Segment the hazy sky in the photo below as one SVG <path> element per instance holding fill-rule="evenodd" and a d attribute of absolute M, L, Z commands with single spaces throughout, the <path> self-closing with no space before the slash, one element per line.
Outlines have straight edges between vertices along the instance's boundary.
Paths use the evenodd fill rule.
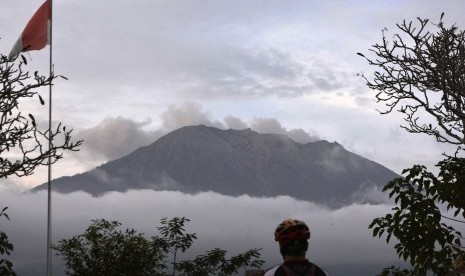
<path fill-rule="evenodd" d="M 463 1 L 259 1 L 253 0 L 141 1 L 72 1 L 54 0 L 53 61 L 56 73 L 66 76 L 70 81 L 57 80 L 54 88 L 53 119 L 75 129 L 75 136 L 86 140 L 81 152 L 69 155 L 52 169 L 54 177 L 82 172 L 155 141 L 160 135 L 184 125 L 204 124 L 226 128 L 252 128 L 262 132 L 293 133 L 297 140 L 304 142 L 315 138 L 336 141 L 349 150 L 387 166 L 396 172 L 415 163 L 434 164 L 443 150 L 429 137 L 407 134 L 398 127 L 402 119 L 397 115 L 379 116 L 373 94 L 356 74 L 372 70 L 356 52 L 367 53 L 370 45 L 380 41 L 382 28 L 388 28 L 388 37 L 395 32 L 395 23 L 404 19 L 413 20 L 418 17 L 437 19 L 444 10 L 446 22 L 463 25 Z M 0 52 L 7 54 L 30 18 L 43 0 L 2 0 L 0 19 Z M 38 170 L 35 176 L 19 180 L 11 178 L 2 186 L 22 190 L 46 181 L 45 170 Z M 27 54 L 31 70 L 38 69 L 46 75 L 48 71 L 48 48 Z M 47 126 L 47 110 L 35 100 L 23 106 L 34 113 L 43 127 Z"/>
<path fill-rule="evenodd" d="M 65 76 L 70 80 L 57 79 L 54 87 L 53 106 L 54 123 L 60 121 L 74 129 L 75 138 L 86 139 L 80 152 L 66 155 L 53 169 L 53 177 L 76 174 L 129 153 L 139 147 L 153 142 L 162 135 L 182 126 L 200 124 L 225 128 L 241 129 L 249 127 L 257 131 L 287 134 L 297 141 L 306 142 L 323 139 L 341 144 L 347 149 L 384 165 L 398 173 L 404 168 L 419 163 L 430 165 L 437 162 L 443 149 L 429 137 L 407 134 L 399 128 L 401 117 L 396 114 L 381 116 L 376 110 L 384 107 L 375 103 L 374 95 L 356 73 L 373 71 L 356 52 L 367 53 L 371 45 L 381 41 L 381 30 L 386 27 L 388 38 L 396 32 L 395 23 L 420 17 L 437 20 L 444 10 L 446 23 L 465 28 L 464 5 L 463 0 L 447 1 L 353 1 L 201 0 L 193 1 L 181 0 L 159 1 L 86 0 L 74 1 L 54 0 L 53 57 L 55 72 Z M 383 241 L 372 239 L 367 226 L 373 217 L 384 213 L 391 207 L 384 205 L 352 205 L 336 210 L 286 197 L 272 198 L 229 197 L 208 193 L 193 196 L 172 192 L 131 192 L 124 194 L 115 193 L 96 199 L 84 194 L 58 195 L 54 196 L 54 240 L 81 232 L 95 218 L 119 219 L 124 225 L 150 234 L 162 216 L 184 215 L 192 219 L 192 230 L 199 233 L 199 249 L 209 249 L 216 246 L 241 250 L 251 247 L 263 247 L 268 263 L 278 262 L 277 248 L 272 239 L 272 230 L 285 217 L 297 217 L 308 222 L 312 227 L 311 258 L 329 267 L 348 264 L 357 265 L 361 262 L 392 264 L 394 250 L 385 246 Z M 46 182 L 46 169 L 39 169 L 35 175 L 20 179 L 11 178 L 0 181 L 0 206 L 9 206 L 12 222 L 0 221 L 15 244 L 15 266 L 35 263 L 38 268 L 44 263 L 45 235 L 45 194 L 11 194 L 6 190 L 21 191 Z M 44 0 L 2 0 L 0 6 L 0 52 L 7 55 L 31 16 Z M 48 70 L 48 48 L 28 53 L 29 68 L 47 74 Z M 24 112 L 34 113 L 41 127 L 47 127 L 48 111 L 34 99 L 23 103 Z M 215 228 L 204 227 L 214 224 Z"/>

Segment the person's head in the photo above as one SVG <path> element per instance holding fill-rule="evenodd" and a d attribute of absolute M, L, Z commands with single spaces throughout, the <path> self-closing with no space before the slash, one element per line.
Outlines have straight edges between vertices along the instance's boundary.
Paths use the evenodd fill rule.
<path fill-rule="evenodd" d="M 310 239 L 310 231 L 307 225 L 302 221 L 294 219 L 287 219 L 280 223 L 274 232 L 275 239 L 279 244 L 281 254 L 283 257 L 288 256 L 293 256 L 304 257 L 308 248 L 308 239 Z"/>

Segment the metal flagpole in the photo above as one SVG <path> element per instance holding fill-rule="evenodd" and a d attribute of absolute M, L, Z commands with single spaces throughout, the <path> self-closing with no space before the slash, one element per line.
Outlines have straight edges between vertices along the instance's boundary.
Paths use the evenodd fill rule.
<path fill-rule="evenodd" d="M 51 180 L 51 164 L 52 132 L 51 126 L 52 118 L 52 81 L 50 81 L 49 88 L 49 115 L 48 138 L 49 147 L 48 164 L 48 198 L 47 221 L 47 276 L 52 276 L 52 263 L 51 240 L 52 217 L 51 208 L 52 191 Z M 53 13 L 53 9 L 52 0 L 50 0 L 50 14 L 49 39 L 50 46 L 49 59 L 49 77 L 52 77 L 53 72 L 52 55 L 52 39 Z"/>

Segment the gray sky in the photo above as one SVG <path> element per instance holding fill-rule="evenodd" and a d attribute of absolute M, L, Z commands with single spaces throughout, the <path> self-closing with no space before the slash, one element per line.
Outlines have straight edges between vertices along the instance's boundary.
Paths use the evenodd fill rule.
<path fill-rule="evenodd" d="M 161 136 L 181 126 L 201 124 L 223 128 L 241 129 L 249 127 L 258 131 L 287 134 L 297 141 L 306 142 L 323 139 L 341 144 L 347 149 L 379 163 L 399 173 L 403 168 L 419 163 L 430 165 L 436 163 L 444 149 L 429 137 L 407 134 L 399 128 L 401 117 L 397 114 L 382 116 L 378 114 L 373 92 L 366 88 L 364 82 L 356 73 L 372 71 L 356 52 L 368 53 L 369 47 L 381 40 L 381 30 L 386 27 L 388 37 L 395 33 L 395 23 L 420 17 L 438 20 L 441 12 L 445 11 L 445 22 L 465 28 L 464 2 L 460 0 L 442 1 L 312 1 L 242 0 L 156 1 L 88 0 L 74 1 L 54 0 L 53 57 L 55 72 L 65 76 L 70 80 L 57 79 L 54 87 L 53 112 L 54 123 L 60 121 L 73 128 L 76 138 L 86 139 L 80 152 L 69 154 L 53 167 L 53 177 L 81 173 L 153 142 Z M 125 225 L 150 234 L 162 216 L 184 215 L 192 219 L 191 229 L 199 233 L 200 249 L 209 249 L 217 245 L 233 251 L 251 247 L 262 247 L 268 263 L 278 262 L 276 246 L 272 240 L 272 231 L 278 222 L 287 217 L 297 217 L 307 221 L 312 228 L 311 259 L 329 266 L 369 262 L 389 265 L 393 258 L 394 250 L 385 246 L 384 241 L 373 239 L 367 226 L 374 216 L 385 214 L 390 207 L 385 205 L 354 205 L 335 210 L 285 197 L 273 198 L 228 197 L 214 194 L 184 195 L 178 193 L 130 192 L 126 194 L 112 194 L 96 199 L 84 194 L 54 196 L 54 240 L 80 232 L 95 218 L 119 219 Z M 6 191 L 21 191 L 46 182 L 46 169 L 39 169 L 33 176 L 19 179 L 11 178 L 0 181 L 0 206 L 9 206 L 12 222 L 1 221 L 1 225 L 14 241 L 16 254 L 26 257 L 16 264 L 38 261 L 43 264 L 41 248 L 45 248 L 45 194 L 23 195 Z M 0 18 L 0 53 L 7 54 L 30 18 L 44 0 L 2 0 Z M 31 71 L 48 72 L 48 48 L 26 54 Z M 40 126 L 47 127 L 47 110 L 35 101 L 23 102 L 24 112 L 33 112 Z M 202 226 L 215 224 L 211 231 Z"/>
<path fill-rule="evenodd" d="M 382 116 L 377 113 L 374 95 L 355 74 L 372 70 L 356 52 L 368 53 L 369 46 L 381 40 L 381 30 L 385 27 L 394 35 L 395 23 L 404 19 L 415 20 L 416 16 L 437 19 L 444 10 L 446 23 L 465 23 L 461 12 L 465 5 L 462 1 L 289 1 L 224 0 L 182 1 L 96 1 L 84 0 L 75 2 L 54 0 L 53 57 L 55 71 L 70 80 L 57 80 L 54 88 L 53 119 L 75 129 L 75 136 L 86 140 L 80 153 L 70 154 L 53 168 L 53 177 L 76 174 L 128 153 L 140 146 L 148 144 L 169 131 L 185 125 L 204 124 L 225 128 L 251 128 L 264 132 L 288 133 L 301 142 L 323 139 L 340 143 L 347 149 L 382 164 L 398 172 L 414 163 L 435 164 L 443 150 L 429 137 L 410 135 L 398 128 L 402 120 L 397 114 Z M 0 18 L 0 52 L 7 54 L 30 18 L 43 0 L 3 0 Z M 29 69 L 48 73 L 48 46 L 45 50 L 29 52 Z M 4 181 L 22 191 L 47 180 L 44 168 L 31 177 Z M 47 126 L 47 110 L 35 101 L 24 103 L 23 108 L 34 113 L 43 127 Z"/>

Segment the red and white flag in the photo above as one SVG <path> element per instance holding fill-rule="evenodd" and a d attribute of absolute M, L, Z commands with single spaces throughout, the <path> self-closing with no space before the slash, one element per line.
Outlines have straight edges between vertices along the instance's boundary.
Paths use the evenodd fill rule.
<path fill-rule="evenodd" d="M 11 60 L 15 58 L 20 52 L 43 49 L 46 45 L 50 45 L 50 37 L 51 15 L 51 0 L 46 0 L 40 7 L 33 16 L 28 23 L 13 47 L 8 57 Z"/>

